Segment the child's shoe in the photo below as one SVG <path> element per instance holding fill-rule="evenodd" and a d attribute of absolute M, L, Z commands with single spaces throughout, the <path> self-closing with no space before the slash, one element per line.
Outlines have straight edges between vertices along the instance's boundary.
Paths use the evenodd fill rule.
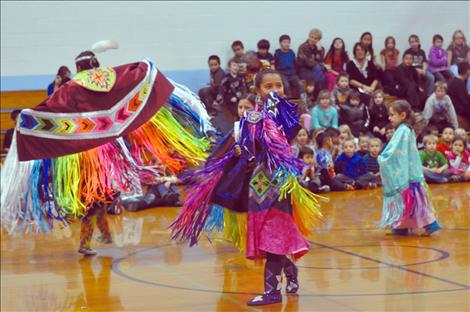
<path fill-rule="evenodd" d="M 255 297 L 248 302 L 247 305 L 251 306 L 262 305 L 266 305 L 278 303 L 282 302 L 282 296 L 280 292 L 274 292 L 270 293 L 266 293 Z"/>
<path fill-rule="evenodd" d="M 407 236 L 408 234 L 408 229 L 392 229 L 391 232 L 393 235 L 402 236 Z"/>
<path fill-rule="evenodd" d="M 104 244 L 112 244 L 112 240 L 111 236 L 107 236 L 101 235 L 97 237 L 97 241 L 98 241 Z"/>
<path fill-rule="evenodd" d="M 425 231 L 424 236 L 429 236 L 433 233 L 441 229 L 441 228 L 437 220 L 432 223 L 424 227 Z"/>
<path fill-rule="evenodd" d="M 318 189 L 318 193 L 326 193 L 330 192 L 330 187 L 327 185 L 322 185 L 324 186 L 320 186 Z"/>
<path fill-rule="evenodd" d="M 96 251 L 90 248 L 81 248 L 77 251 L 80 253 L 84 255 L 85 256 L 89 256 L 96 255 L 97 253 Z"/>
<path fill-rule="evenodd" d="M 264 276 L 264 287 L 265 291 L 263 295 L 256 296 L 246 303 L 250 306 L 261 305 L 265 305 L 278 303 L 283 301 L 282 300 L 281 290 L 282 286 L 282 270 L 284 265 L 283 261 L 267 261 L 265 265 Z"/>

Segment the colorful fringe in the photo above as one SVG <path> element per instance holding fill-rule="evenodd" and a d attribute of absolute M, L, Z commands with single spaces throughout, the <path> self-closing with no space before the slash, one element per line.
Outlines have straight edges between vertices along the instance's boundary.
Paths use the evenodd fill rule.
<path fill-rule="evenodd" d="M 223 158 L 211 162 L 203 169 L 186 177 L 187 181 L 192 181 L 186 188 L 186 196 L 184 204 L 178 217 L 170 226 L 172 230 L 172 239 L 188 240 L 191 246 L 197 243 L 201 232 L 205 228 L 211 230 L 217 228 L 222 229 L 220 222 L 221 218 L 214 215 L 211 220 L 212 225 L 206 223 L 211 213 L 217 214 L 217 210 L 214 210 L 211 201 L 213 192 L 216 186 L 223 174 L 223 167 L 230 158 L 231 153 Z"/>
<path fill-rule="evenodd" d="M 12 233 L 18 223 L 22 231 L 31 232 L 47 231 L 53 226 L 52 219 L 67 223 L 77 217 L 82 217 L 94 201 L 108 202 L 112 201 L 115 190 L 127 192 L 138 192 L 141 188 L 141 182 L 151 182 L 157 180 L 161 175 L 160 171 L 144 166 L 155 161 L 167 166 L 175 174 L 184 169 L 187 163 L 196 165 L 207 157 L 206 152 L 209 146 L 208 139 L 195 137 L 176 121 L 168 109 L 162 107 L 152 119 L 129 135 L 132 153 L 127 148 L 123 139 L 119 138 L 115 141 L 81 153 L 50 159 L 19 162 L 16 151 L 16 135 L 2 170 L 2 189 L 1 194 L 2 226 Z"/>
<path fill-rule="evenodd" d="M 424 182 L 411 182 L 408 188 L 392 194 L 384 194 L 384 207 L 382 213 L 381 227 L 392 226 L 408 219 L 415 218 L 423 218 L 426 213 L 430 210 L 434 213 L 435 212 L 432 205 L 428 185 Z"/>
<path fill-rule="evenodd" d="M 287 194 L 291 196 L 291 201 L 293 213 L 293 219 L 302 235 L 306 236 L 312 233 L 312 229 L 317 226 L 323 215 L 321 214 L 319 200 L 327 201 L 327 198 L 315 194 L 302 186 L 295 175 L 289 174 L 284 183 L 280 189 L 280 193 L 279 200 L 287 198 Z M 281 174 L 282 170 L 279 171 Z"/>
<path fill-rule="evenodd" d="M 174 85 L 174 89 L 172 94 L 168 101 L 171 105 L 181 112 L 189 117 L 195 122 L 199 125 L 199 132 L 203 133 L 207 135 L 210 132 L 216 132 L 216 129 L 212 126 L 211 122 L 211 118 L 208 113 L 204 104 L 197 95 L 193 93 L 190 89 L 183 85 L 177 83 L 170 79 L 167 79 Z"/>
<path fill-rule="evenodd" d="M 285 136 L 274 119 L 271 112 L 263 110 L 263 120 L 255 124 L 247 122 L 244 117 L 240 122 L 238 144 L 252 149 L 253 155 L 264 153 L 267 166 L 270 171 L 275 173 L 273 178 L 279 181 L 280 189 L 279 202 L 290 195 L 294 221 L 303 235 L 309 234 L 314 226 L 321 217 L 318 200 L 327 198 L 318 196 L 302 187 L 296 178 L 301 174 L 302 162 L 292 155 L 290 146 Z M 189 176 L 188 180 L 193 181 L 191 187 L 187 192 L 186 201 L 180 213 L 175 221 L 170 227 L 172 231 L 172 238 L 190 242 L 190 246 L 196 244 L 202 230 L 210 233 L 215 231 L 222 232 L 222 237 L 231 241 L 234 245 L 242 250 L 245 249 L 246 243 L 247 228 L 246 213 L 237 213 L 225 208 L 211 203 L 211 199 L 215 188 L 222 176 L 224 166 L 233 155 L 233 145 L 232 148 L 219 159 L 210 159 L 203 169 Z M 290 115 L 281 124 L 281 128 L 293 129 L 295 125 L 295 118 Z M 281 104 L 285 106 L 284 110 L 280 109 L 280 114 L 291 114 L 289 103 L 284 100 Z M 260 139 L 263 146 L 263 151 L 255 152 L 255 139 Z M 282 115 L 275 118 L 283 119 Z"/>
<path fill-rule="evenodd" d="M 151 120 L 135 131 L 128 136 L 131 144 L 131 152 L 135 159 L 142 159 L 141 164 L 153 163 L 154 159 L 150 159 L 149 156 L 154 157 L 162 164 L 169 168 L 175 174 L 185 169 L 186 162 L 192 165 L 196 165 L 206 159 L 208 155 L 205 151 L 210 147 L 210 141 L 206 138 L 199 139 L 186 130 L 174 117 L 166 107 L 162 107 Z M 182 159 L 174 156 L 177 154 L 184 158 Z"/>

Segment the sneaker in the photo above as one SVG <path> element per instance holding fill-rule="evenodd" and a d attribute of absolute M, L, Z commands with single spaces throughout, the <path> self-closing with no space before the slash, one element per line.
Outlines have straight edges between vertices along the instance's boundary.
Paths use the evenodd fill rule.
<path fill-rule="evenodd" d="M 408 229 L 392 229 L 391 232 L 393 235 L 402 236 L 407 236 L 408 234 Z"/>
<path fill-rule="evenodd" d="M 441 228 L 438 222 L 436 221 L 434 221 L 434 222 L 430 224 L 425 226 L 425 233 L 422 235 L 426 236 L 430 236 L 433 233 L 441 229 Z"/>
<path fill-rule="evenodd" d="M 282 297 L 281 293 L 275 292 L 277 293 L 266 294 L 260 295 L 255 297 L 249 301 L 248 301 L 247 305 L 252 306 L 273 304 L 282 302 Z"/>
<path fill-rule="evenodd" d="M 321 193 L 325 193 L 330 192 L 330 187 L 328 185 L 324 185 L 318 188 L 320 194 Z"/>
<path fill-rule="evenodd" d="M 90 248 L 81 248 L 77 251 L 80 253 L 84 255 L 85 256 L 89 256 L 96 255 L 97 253 L 96 251 Z"/>
<path fill-rule="evenodd" d="M 97 241 L 98 241 L 104 244 L 112 244 L 112 238 L 110 236 L 106 237 L 106 236 L 101 235 L 97 237 Z"/>

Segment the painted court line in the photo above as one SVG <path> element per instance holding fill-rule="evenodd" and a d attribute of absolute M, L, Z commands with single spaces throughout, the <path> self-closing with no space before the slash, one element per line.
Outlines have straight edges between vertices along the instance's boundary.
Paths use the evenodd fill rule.
<path fill-rule="evenodd" d="M 344 250 L 339 248 L 333 247 L 312 241 L 308 241 L 311 243 L 324 248 L 335 251 L 347 254 L 352 256 L 357 257 L 393 268 L 396 268 L 402 270 L 419 275 L 433 279 L 438 280 L 445 283 L 460 287 L 464 289 L 470 289 L 470 286 L 439 277 L 425 273 L 414 270 L 404 267 L 400 265 L 396 265 L 375 259 L 365 256 L 352 252 Z"/>
<path fill-rule="evenodd" d="M 392 264 L 338 248 L 311 241 L 309 242 L 323 248 L 347 254 L 351 256 L 357 257 L 380 264 L 384 265 L 391 268 L 395 268 L 406 271 L 440 281 L 454 286 L 458 286 L 459 288 L 436 290 L 413 291 L 382 293 L 361 293 L 357 294 L 352 293 L 334 294 L 318 294 L 312 293 L 299 295 L 302 297 L 356 297 L 383 296 L 393 296 L 419 294 L 425 294 L 442 293 L 460 291 L 466 291 L 470 289 L 470 286 L 466 285 L 442 278 L 406 268 L 402 266 Z M 171 285 L 137 278 L 122 271 L 120 267 L 121 263 L 131 256 L 136 256 L 140 254 L 154 249 L 158 249 L 169 245 L 162 245 L 151 248 L 140 249 L 128 254 L 128 255 L 115 259 L 112 264 L 112 271 L 123 278 L 139 283 L 172 289 L 211 293 L 247 295 L 259 295 L 257 293 L 230 291 L 224 291 L 209 289 L 184 287 Z"/>

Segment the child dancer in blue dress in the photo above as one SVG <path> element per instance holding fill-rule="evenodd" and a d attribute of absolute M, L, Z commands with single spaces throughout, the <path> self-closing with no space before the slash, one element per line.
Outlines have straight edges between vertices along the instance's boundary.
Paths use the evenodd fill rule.
<path fill-rule="evenodd" d="M 384 201 L 381 226 L 392 226 L 392 233 L 396 235 L 407 235 L 410 230 L 424 228 L 426 236 L 438 230 L 440 226 L 434 215 L 425 180 L 416 141 L 416 136 L 412 128 L 414 121 L 414 115 L 409 103 L 403 100 L 399 100 L 392 103 L 389 109 L 389 120 L 396 129 L 389 143 L 378 158 L 384 193 Z"/>

